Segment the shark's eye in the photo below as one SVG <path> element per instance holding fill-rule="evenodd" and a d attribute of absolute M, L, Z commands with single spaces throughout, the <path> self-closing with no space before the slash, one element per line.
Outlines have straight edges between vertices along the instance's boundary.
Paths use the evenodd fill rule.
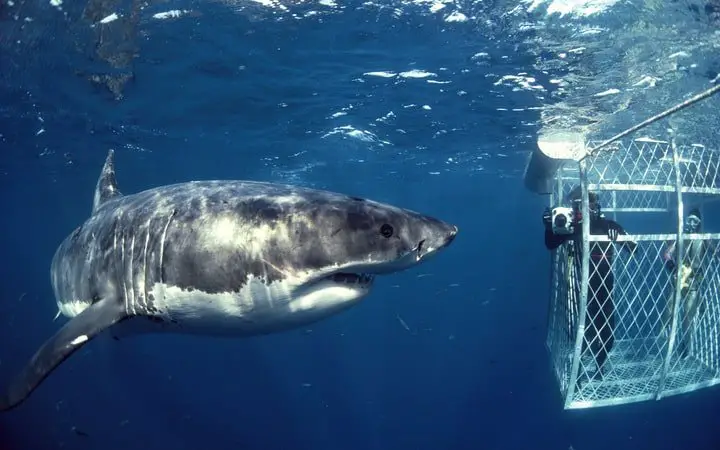
<path fill-rule="evenodd" d="M 383 224 L 380 228 L 380 233 L 383 237 L 388 238 L 392 237 L 394 230 L 392 226 L 388 224 Z"/>

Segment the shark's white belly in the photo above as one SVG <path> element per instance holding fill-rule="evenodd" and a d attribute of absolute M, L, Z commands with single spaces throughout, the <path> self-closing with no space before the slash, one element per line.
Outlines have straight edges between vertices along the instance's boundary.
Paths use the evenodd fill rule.
<path fill-rule="evenodd" d="M 210 293 L 199 290 L 187 290 L 159 283 L 155 284 L 150 291 L 154 298 L 153 303 L 158 312 L 148 314 L 162 319 L 164 326 L 179 332 L 206 334 L 235 335 L 263 334 L 304 325 L 323 319 L 347 308 L 358 302 L 363 296 L 359 297 L 356 289 L 339 285 L 332 285 L 320 289 L 302 290 L 287 282 L 277 281 L 268 285 L 257 279 L 252 279 L 237 292 Z"/>
<path fill-rule="evenodd" d="M 148 291 L 149 302 L 138 301 L 126 301 L 126 308 L 132 319 L 118 327 L 116 335 L 121 336 L 131 334 L 160 331 L 195 334 L 240 336 L 262 334 L 294 328 L 322 320 L 354 305 L 369 293 L 370 287 L 361 290 L 355 285 L 346 285 L 320 282 L 311 288 L 298 289 L 297 285 L 283 281 L 276 281 L 268 285 L 258 279 L 252 279 L 237 292 L 208 293 L 201 290 L 184 289 L 157 282 Z M 60 313 L 73 318 L 89 306 L 90 302 L 73 300 L 66 302 L 58 302 Z"/>

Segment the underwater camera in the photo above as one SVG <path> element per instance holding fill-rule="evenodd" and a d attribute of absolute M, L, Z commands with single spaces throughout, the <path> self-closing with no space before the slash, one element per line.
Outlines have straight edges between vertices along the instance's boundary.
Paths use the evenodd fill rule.
<path fill-rule="evenodd" d="M 569 207 L 556 207 L 551 210 L 552 229 L 554 234 L 563 235 L 572 234 L 574 231 L 574 225 L 576 224 L 573 209 Z"/>

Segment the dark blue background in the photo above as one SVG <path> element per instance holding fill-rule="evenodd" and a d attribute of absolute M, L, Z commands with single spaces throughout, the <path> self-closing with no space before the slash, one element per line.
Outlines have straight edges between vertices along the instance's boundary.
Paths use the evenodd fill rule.
<path fill-rule="evenodd" d="M 108 148 L 116 148 L 119 188 L 126 193 L 189 179 L 237 178 L 295 182 L 389 202 L 443 218 L 460 226 L 460 235 L 450 248 L 420 268 L 380 279 L 372 295 L 357 308 L 307 329 L 245 340 L 150 335 L 117 341 L 101 336 L 67 361 L 20 408 L 0 416 L 0 449 L 344 449 L 581 449 L 717 450 L 720 446 L 720 391 L 715 388 L 662 401 L 593 410 L 565 411 L 544 348 L 549 268 L 539 217 L 545 201 L 523 190 L 521 175 L 537 129 L 539 99 L 529 93 L 493 85 L 499 76 L 533 70 L 519 40 L 485 37 L 469 24 L 448 25 L 435 17 L 395 15 L 390 11 L 350 8 L 343 14 L 304 20 L 254 20 L 217 4 L 194 4 L 201 16 L 164 23 L 143 23 L 135 74 L 122 102 L 73 73 L 96 64 L 77 51 L 77 40 L 51 7 L 26 5 L 37 20 L 23 29 L 7 14 L 2 17 L 0 140 L 0 274 L 0 382 L 6 383 L 60 325 L 48 277 L 50 259 L 60 241 L 89 215 L 95 181 Z M 450 85 L 431 85 L 422 80 L 361 77 L 365 71 L 433 71 Z M 391 144 L 361 141 L 329 132 L 342 124 L 369 131 Z M 470 57 L 481 50 L 491 53 L 490 64 L 477 64 Z M 351 105 L 348 115 L 333 120 L 329 115 Z M 391 110 L 396 117 L 388 122 L 376 122 Z M 402 107 L 409 104 L 430 105 L 432 110 Z M 541 82 L 554 74 L 532 73 Z M 410 333 L 398 322 L 397 314 L 411 327 Z"/>

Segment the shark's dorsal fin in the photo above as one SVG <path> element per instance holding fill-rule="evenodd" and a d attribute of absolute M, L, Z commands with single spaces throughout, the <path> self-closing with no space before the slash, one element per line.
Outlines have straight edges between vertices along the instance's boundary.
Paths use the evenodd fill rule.
<path fill-rule="evenodd" d="M 122 196 L 122 194 L 117 187 L 114 165 L 114 150 L 110 149 L 108 154 L 96 186 L 93 204 L 93 213 L 95 213 L 102 204 L 116 197 Z"/>

